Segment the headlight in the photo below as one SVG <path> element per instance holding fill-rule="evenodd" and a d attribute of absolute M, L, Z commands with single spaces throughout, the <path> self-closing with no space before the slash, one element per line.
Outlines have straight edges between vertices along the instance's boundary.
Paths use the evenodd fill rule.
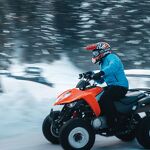
<path fill-rule="evenodd" d="M 62 110 L 64 106 L 65 105 L 56 105 L 52 107 L 53 109 L 53 111 L 62 111 Z"/>
<path fill-rule="evenodd" d="M 70 108 L 74 107 L 77 103 L 78 102 L 73 102 L 66 105 Z"/>

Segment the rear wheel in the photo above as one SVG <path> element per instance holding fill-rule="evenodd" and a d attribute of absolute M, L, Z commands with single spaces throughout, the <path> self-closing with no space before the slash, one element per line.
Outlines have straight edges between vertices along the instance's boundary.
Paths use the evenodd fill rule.
<path fill-rule="evenodd" d="M 44 137 L 50 142 L 54 144 L 59 144 L 59 140 L 58 137 L 54 136 L 54 134 L 52 132 L 52 118 L 48 115 L 45 119 L 42 126 L 42 129 Z M 56 115 L 54 116 L 58 116 L 58 112 L 52 112 Z"/>
<path fill-rule="evenodd" d="M 116 135 L 117 138 L 125 142 L 129 142 L 134 140 L 136 136 L 136 126 L 135 129 L 134 129 L 131 131 L 127 133 Z M 137 124 L 141 119 L 140 114 L 139 116 L 138 114 L 134 116 L 134 120 L 136 123 Z"/>
<path fill-rule="evenodd" d="M 150 149 L 150 117 L 144 117 L 139 124 L 137 128 L 136 135 L 137 140 L 141 146 L 142 145 L 144 148 L 149 149 Z"/>
<path fill-rule="evenodd" d="M 60 134 L 60 142 L 63 148 L 67 150 L 90 150 L 93 145 L 95 141 L 95 134 L 92 127 L 87 123 L 81 119 L 71 119 L 73 120 L 69 120 L 61 129 Z"/>

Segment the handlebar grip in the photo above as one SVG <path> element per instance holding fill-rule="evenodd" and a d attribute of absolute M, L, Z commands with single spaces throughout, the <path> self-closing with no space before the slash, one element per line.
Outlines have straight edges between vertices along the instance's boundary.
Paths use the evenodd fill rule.
<path fill-rule="evenodd" d="M 79 78 L 80 80 L 83 76 L 83 74 L 79 74 Z"/>

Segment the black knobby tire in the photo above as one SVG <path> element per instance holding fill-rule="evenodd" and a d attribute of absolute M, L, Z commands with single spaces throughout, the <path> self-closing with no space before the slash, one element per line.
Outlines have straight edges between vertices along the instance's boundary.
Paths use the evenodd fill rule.
<path fill-rule="evenodd" d="M 142 145 L 144 148 L 149 149 L 150 149 L 150 117 L 144 117 L 139 124 L 137 128 L 136 135 L 137 140 L 141 146 Z"/>
<path fill-rule="evenodd" d="M 54 144 L 59 144 L 59 139 L 57 137 L 53 136 L 53 133 L 52 135 L 51 130 L 52 118 L 48 115 L 45 119 L 42 126 L 42 129 L 44 137 L 50 142 Z"/>
<path fill-rule="evenodd" d="M 72 119 L 65 123 L 67 124 L 63 125 L 60 131 L 60 143 L 65 150 L 90 150 L 92 147 L 95 141 L 95 134 L 93 128 L 87 123 L 81 119 Z M 77 134 L 80 134 L 81 132 L 81 141 L 83 140 L 84 142 L 78 142 L 74 141 L 75 145 L 73 145 L 69 139 L 69 137 L 70 137 L 75 140 L 76 137 L 74 137 L 79 135 Z M 77 142 L 78 145 L 79 144 L 83 143 L 82 147 L 81 144 L 79 147 L 75 146 Z M 87 140 L 86 143 L 84 140 L 86 139 Z M 75 134 L 71 133 L 73 132 L 73 130 Z M 75 132 L 76 129 L 77 132 Z"/>
<path fill-rule="evenodd" d="M 125 142 L 129 142 L 134 140 L 136 136 L 136 131 L 134 128 L 132 131 L 127 133 L 123 134 L 116 135 L 117 138 Z M 139 116 L 138 114 L 134 116 L 134 119 L 139 122 L 141 119 L 140 114 Z M 136 127 L 135 126 L 135 128 L 136 128 Z"/>

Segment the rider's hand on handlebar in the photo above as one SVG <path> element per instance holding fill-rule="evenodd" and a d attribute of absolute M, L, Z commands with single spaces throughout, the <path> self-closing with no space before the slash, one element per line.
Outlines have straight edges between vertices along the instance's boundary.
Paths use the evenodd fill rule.
<path fill-rule="evenodd" d="M 92 78 L 95 80 L 97 80 L 101 79 L 102 76 L 104 76 L 104 72 L 102 71 L 99 72 L 94 74 Z"/>
<path fill-rule="evenodd" d="M 92 71 L 90 71 L 80 74 L 79 75 L 79 79 L 83 78 L 82 77 L 86 79 L 92 79 L 93 73 Z"/>
<path fill-rule="evenodd" d="M 84 77 L 87 79 L 92 79 L 92 77 L 94 73 L 91 71 L 87 71 L 89 72 L 84 73 Z"/>
<path fill-rule="evenodd" d="M 99 72 L 94 74 L 92 71 L 90 71 L 80 74 L 79 75 L 79 79 L 83 78 L 88 79 L 100 80 L 103 75 L 104 77 L 104 72 L 102 71 Z"/>

